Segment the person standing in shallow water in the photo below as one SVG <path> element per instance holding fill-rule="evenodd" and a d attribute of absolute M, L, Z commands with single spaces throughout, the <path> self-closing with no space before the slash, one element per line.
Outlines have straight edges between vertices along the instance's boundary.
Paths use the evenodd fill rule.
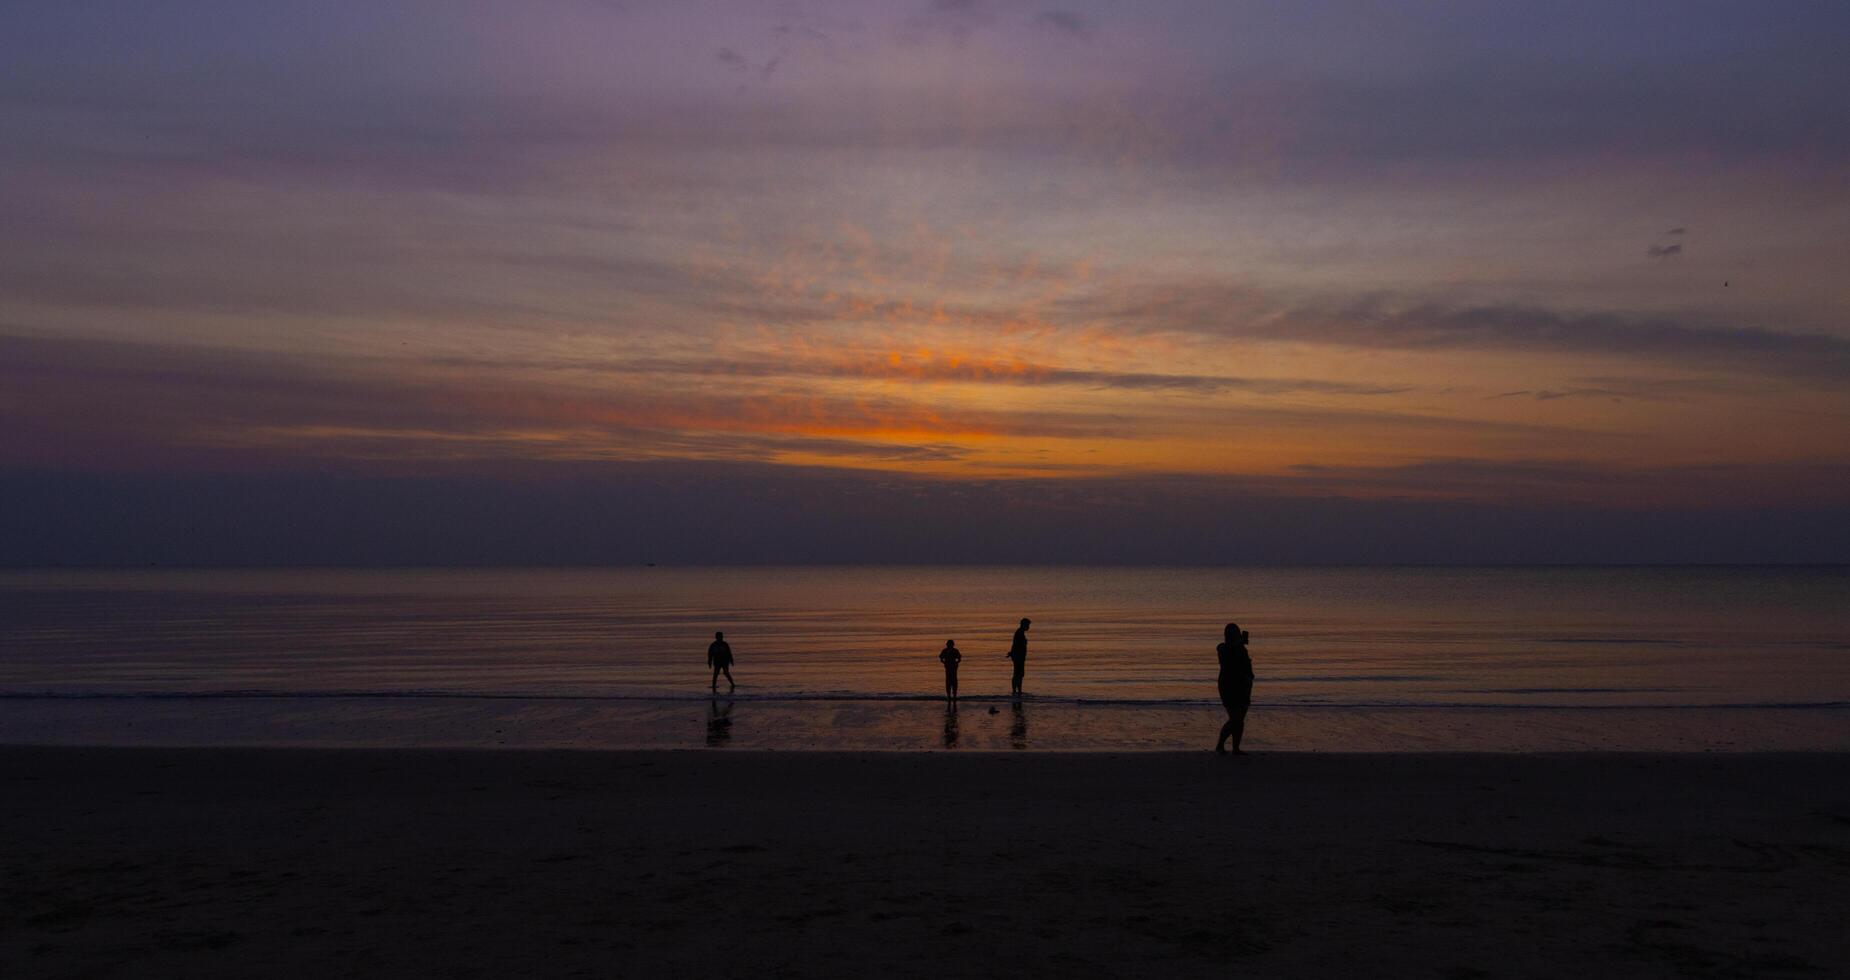
<path fill-rule="evenodd" d="M 957 701 L 958 687 L 957 671 L 962 658 L 961 653 L 956 647 L 953 640 L 947 640 L 945 647 L 939 654 L 939 658 L 944 667 L 946 696 L 948 701 Z"/>
<path fill-rule="evenodd" d="M 1014 633 L 1010 650 L 1005 656 L 1013 662 L 1013 669 L 1011 685 L 1011 695 L 1017 698 L 1021 696 L 1027 650 L 1027 639 L 1026 634 L 1032 622 L 1029 618 L 1021 618 L 1018 628 Z"/>
<path fill-rule="evenodd" d="M 711 690 L 717 692 L 717 681 L 723 672 L 729 684 L 729 693 L 737 688 L 730 672 L 730 666 L 735 662 L 729 644 L 725 642 L 723 632 L 716 631 L 714 641 L 709 645 L 707 661 L 712 673 Z"/>
<path fill-rule="evenodd" d="M 1216 647 L 1219 664 L 1218 688 L 1220 697 L 1229 719 L 1221 729 L 1216 747 L 1216 753 L 1227 753 L 1227 743 L 1231 740 L 1233 754 L 1245 754 L 1241 748 L 1245 718 L 1250 705 L 1254 676 L 1253 666 L 1247 648 L 1248 634 L 1232 622 L 1224 628 L 1224 641 Z"/>

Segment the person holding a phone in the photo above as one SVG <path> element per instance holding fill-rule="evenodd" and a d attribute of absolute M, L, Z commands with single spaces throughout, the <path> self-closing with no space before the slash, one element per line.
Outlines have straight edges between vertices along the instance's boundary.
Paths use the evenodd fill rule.
<path fill-rule="evenodd" d="M 1254 678 L 1253 666 L 1247 648 L 1248 634 L 1233 623 L 1228 623 L 1224 631 L 1224 641 L 1216 647 L 1219 664 L 1218 688 L 1221 701 L 1228 714 L 1228 720 L 1221 729 L 1216 747 L 1216 753 L 1225 753 L 1230 739 L 1233 754 L 1241 755 L 1245 754 L 1241 748 L 1245 719 L 1250 704 Z"/>

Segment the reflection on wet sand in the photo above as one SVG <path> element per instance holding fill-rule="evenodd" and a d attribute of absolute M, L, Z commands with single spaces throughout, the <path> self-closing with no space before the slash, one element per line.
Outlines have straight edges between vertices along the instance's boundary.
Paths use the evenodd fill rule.
<path fill-rule="evenodd" d="M 949 749 L 955 748 L 959 739 L 959 710 L 955 701 L 946 705 L 943 722 L 942 740 L 944 748 Z"/>
<path fill-rule="evenodd" d="M 706 746 L 716 748 L 723 747 L 730 740 L 732 723 L 731 716 L 734 705 L 733 701 L 728 700 L 722 705 L 718 698 L 710 701 L 710 714 L 707 723 Z"/>
<path fill-rule="evenodd" d="M 1011 722 L 1009 734 L 1012 749 L 1027 749 L 1027 735 L 1028 731 L 1027 720 L 1022 702 L 1018 699 L 1011 701 Z"/>

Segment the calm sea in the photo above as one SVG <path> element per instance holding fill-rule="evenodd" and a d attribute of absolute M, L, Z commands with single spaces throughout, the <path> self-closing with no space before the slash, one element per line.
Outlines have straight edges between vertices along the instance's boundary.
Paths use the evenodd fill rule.
<path fill-rule="evenodd" d="M 963 749 L 1177 748 L 1210 745 L 1219 722 L 1213 649 L 1228 620 L 1250 631 L 1257 673 L 1251 747 L 1307 750 L 1850 749 L 1850 568 L 1155 568 L 807 567 L 433 570 L 41 570 L 0 572 L 0 742 Z M 723 629 L 736 652 L 736 695 L 709 699 L 704 648 Z M 1025 702 L 1007 701 L 1007 641 L 1020 616 L 1033 618 Z M 965 651 L 962 706 L 946 710 L 936 653 L 948 638 Z"/>

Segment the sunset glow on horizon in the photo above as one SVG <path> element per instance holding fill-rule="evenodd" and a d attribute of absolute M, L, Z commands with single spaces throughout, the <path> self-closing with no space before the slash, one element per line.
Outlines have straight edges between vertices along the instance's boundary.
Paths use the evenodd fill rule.
<path fill-rule="evenodd" d="M 533 467 L 704 464 L 927 481 L 1212 482 L 1258 496 L 1675 510 L 1850 507 L 1849 132 L 1842 117 L 1844 10 L 1795 2 L 1783 15 L 1714 4 L 1416 6 L 1390 21 L 1365 4 L 1019 4 L 966 0 L 859 3 L 582 3 L 35 5 L 0 14 L 7 143 L 0 156 L 0 469 L 29 474 L 494 476 Z"/>

